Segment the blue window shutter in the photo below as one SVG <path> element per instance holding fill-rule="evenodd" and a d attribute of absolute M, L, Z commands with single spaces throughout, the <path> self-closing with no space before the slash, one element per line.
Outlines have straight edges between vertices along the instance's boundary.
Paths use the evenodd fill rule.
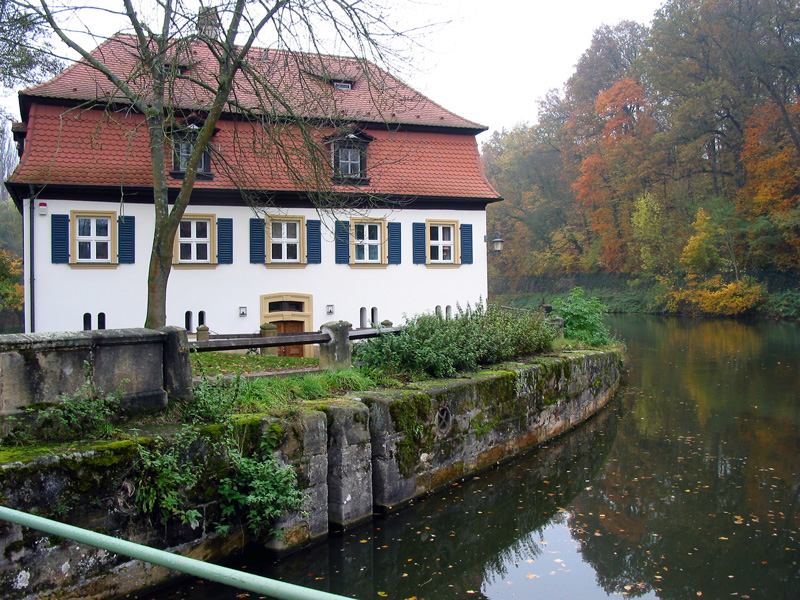
<path fill-rule="evenodd" d="M 335 226 L 335 262 L 338 264 L 348 264 L 350 260 L 349 222 L 350 221 L 336 221 Z"/>
<path fill-rule="evenodd" d="M 460 224 L 460 231 L 461 260 L 461 264 L 473 264 L 473 254 L 472 231 L 473 226 L 470 224 Z"/>
<path fill-rule="evenodd" d="M 307 263 L 312 264 L 321 264 L 321 220 L 306 220 L 306 237 Z"/>
<path fill-rule="evenodd" d="M 51 217 L 51 259 L 53 263 L 69 263 L 69 225 L 70 219 L 69 215 L 53 214 Z"/>
<path fill-rule="evenodd" d="M 387 224 L 388 236 L 388 264 L 401 264 L 401 224 L 397 222 L 391 222 Z"/>
<path fill-rule="evenodd" d="M 263 219 L 253 218 L 250 221 L 250 263 L 264 263 L 266 259 L 265 248 L 265 223 Z"/>
<path fill-rule="evenodd" d="M 425 230 L 426 226 L 425 223 L 413 223 L 412 226 L 413 250 L 413 264 L 425 264 L 427 256 L 425 244 L 426 242 Z"/>
<path fill-rule="evenodd" d="M 120 216 L 118 219 L 118 262 L 121 264 L 133 264 L 135 261 L 135 218 L 132 216 Z"/>
<path fill-rule="evenodd" d="M 217 218 L 217 260 L 218 264 L 233 264 L 233 218 Z"/>

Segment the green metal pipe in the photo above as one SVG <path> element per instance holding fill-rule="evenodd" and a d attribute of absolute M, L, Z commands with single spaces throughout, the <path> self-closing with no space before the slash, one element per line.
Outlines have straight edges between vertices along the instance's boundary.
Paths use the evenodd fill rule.
<path fill-rule="evenodd" d="M 0 518 L 14 523 L 140 560 L 199 577 L 283 600 L 352 600 L 342 596 L 273 580 L 149 547 L 29 514 L 5 507 L 0 507 Z"/>

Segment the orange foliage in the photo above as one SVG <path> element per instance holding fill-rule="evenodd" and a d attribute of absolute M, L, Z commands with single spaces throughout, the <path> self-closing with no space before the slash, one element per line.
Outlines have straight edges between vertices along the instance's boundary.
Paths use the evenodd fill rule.
<path fill-rule="evenodd" d="M 779 107 L 773 103 L 757 108 L 747 124 L 744 147 L 741 157 L 748 174 L 748 181 L 743 196 L 749 198 L 753 213 L 759 215 L 785 212 L 795 207 L 800 196 L 800 161 L 795 148 L 787 136 Z M 788 107 L 790 118 L 800 122 L 800 106 L 795 104 Z"/>
<path fill-rule="evenodd" d="M 614 145 L 620 138 L 632 136 L 636 133 L 652 133 L 651 121 L 644 118 L 643 112 L 648 105 L 643 88 L 632 78 L 626 78 L 617 82 L 610 88 L 600 93 L 595 101 L 595 114 L 604 119 L 603 136 L 605 145 Z M 639 126 L 644 126 L 646 131 L 638 132 Z"/>
<path fill-rule="evenodd" d="M 750 278 L 746 278 L 725 284 L 719 274 L 707 280 L 698 282 L 694 276 L 687 277 L 687 287 L 671 290 L 668 294 L 667 308 L 671 311 L 697 313 L 719 316 L 734 316 L 742 314 L 758 306 L 765 299 L 764 291 L 762 285 Z"/>
<path fill-rule="evenodd" d="M 23 287 L 19 283 L 20 276 L 22 272 L 22 262 L 20 258 L 5 250 L 0 250 L 0 309 L 15 310 L 19 310 L 23 309 L 24 295 Z"/>

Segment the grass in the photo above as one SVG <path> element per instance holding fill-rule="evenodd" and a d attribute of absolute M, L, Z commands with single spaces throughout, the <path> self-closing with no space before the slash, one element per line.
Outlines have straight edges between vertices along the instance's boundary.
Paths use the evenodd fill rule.
<path fill-rule="evenodd" d="M 294 368 L 316 366 L 320 361 L 316 358 L 296 358 L 276 356 L 263 356 L 259 354 L 246 354 L 222 352 L 193 352 L 191 356 L 192 370 L 194 375 L 203 375 L 211 377 L 224 374 L 240 373 L 244 374 L 265 371 L 285 370 Z"/>

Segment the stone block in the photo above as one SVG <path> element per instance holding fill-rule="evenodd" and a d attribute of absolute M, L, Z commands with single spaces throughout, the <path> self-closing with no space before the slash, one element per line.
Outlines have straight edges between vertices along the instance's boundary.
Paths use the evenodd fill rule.
<path fill-rule="evenodd" d="M 369 428 L 369 409 L 361 403 L 344 404 L 328 404 L 326 409 L 329 417 L 327 450 L 328 460 L 328 515 L 330 523 L 336 527 L 346 529 L 371 517 L 373 508 L 372 479 L 372 461 L 371 438 Z"/>

